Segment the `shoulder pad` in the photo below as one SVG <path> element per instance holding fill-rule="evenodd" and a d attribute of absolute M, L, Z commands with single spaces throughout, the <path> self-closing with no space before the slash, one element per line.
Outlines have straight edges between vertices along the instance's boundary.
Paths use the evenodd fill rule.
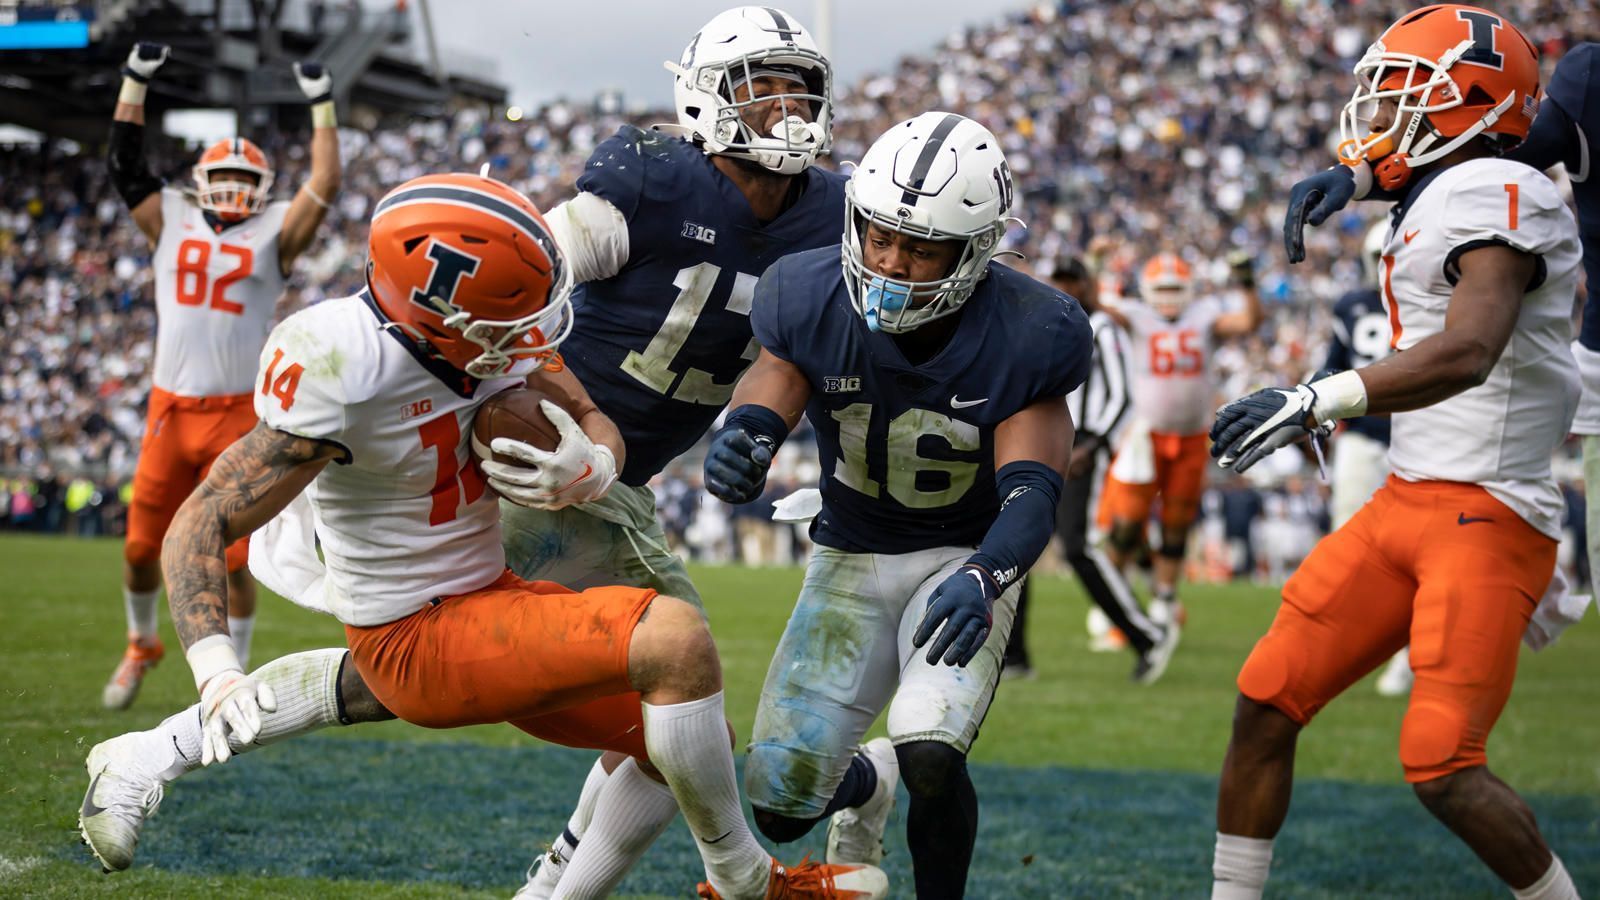
<path fill-rule="evenodd" d="M 1595 62 L 1597 53 L 1600 53 L 1600 44 L 1585 42 L 1572 47 L 1556 65 L 1545 93 L 1545 99 L 1556 104 L 1582 127 L 1586 109 L 1586 96 L 1591 80 L 1591 75 L 1596 69 Z"/>
<path fill-rule="evenodd" d="M 593 193 L 612 203 L 631 221 L 642 200 L 672 201 L 690 191 L 693 175 L 700 170 L 694 165 L 703 154 L 683 140 L 660 132 L 625 125 L 592 152 L 577 183 L 579 191 Z"/>

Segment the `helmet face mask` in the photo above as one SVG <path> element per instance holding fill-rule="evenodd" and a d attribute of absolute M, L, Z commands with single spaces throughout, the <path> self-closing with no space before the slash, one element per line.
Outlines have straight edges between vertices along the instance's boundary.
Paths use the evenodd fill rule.
<path fill-rule="evenodd" d="M 1161 253 L 1149 260 L 1141 272 L 1139 283 L 1140 294 L 1145 303 L 1165 318 L 1176 319 L 1181 316 L 1193 300 L 1194 290 L 1192 271 L 1188 264 L 1174 253 Z"/>
<path fill-rule="evenodd" d="M 552 357 L 573 326 L 570 274 L 542 218 L 530 201 L 508 186 L 481 176 L 455 174 L 418 177 L 391 192 L 374 209 L 367 280 L 370 291 L 392 326 L 456 369 L 478 379 L 526 373 Z"/>
<path fill-rule="evenodd" d="M 1010 172 L 995 136 L 978 123 L 952 113 L 930 112 L 894 126 L 870 147 L 845 187 L 846 219 L 842 253 L 845 282 L 853 304 L 871 330 L 902 334 L 958 311 L 972 295 L 1001 244 L 1006 228 L 1005 216 L 1013 199 Z M 866 266 L 868 233 L 872 226 L 916 240 L 959 243 L 946 274 L 923 281 L 889 277 Z"/>
<path fill-rule="evenodd" d="M 1369 162 L 1380 185 L 1391 191 L 1404 186 L 1414 169 L 1434 163 L 1481 135 L 1487 138 L 1502 152 L 1525 138 L 1538 108 L 1538 53 L 1516 27 L 1487 10 L 1446 3 L 1407 13 L 1370 46 L 1354 69 L 1357 87 L 1341 113 L 1339 156 L 1347 165 Z"/>
<path fill-rule="evenodd" d="M 742 7 L 719 14 L 692 39 L 678 64 L 666 64 L 676 76 L 674 94 L 680 125 L 695 136 L 707 153 L 748 160 L 777 174 L 794 175 L 803 172 L 831 148 L 832 70 L 807 31 L 781 11 L 765 7 Z M 761 94 L 756 89 L 764 80 L 788 81 L 793 90 Z M 774 126 L 765 126 L 774 104 L 782 112 Z"/>
<path fill-rule="evenodd" d="M 216 142 L 207 149 L 193 168 L 192 175 L 196 185 L 196 202 L 204 210 L 227 222 L 236 222 L 257 214 L 265 207 L 274 176 L 264 153 L 249 140 L 235 138 Z"/>

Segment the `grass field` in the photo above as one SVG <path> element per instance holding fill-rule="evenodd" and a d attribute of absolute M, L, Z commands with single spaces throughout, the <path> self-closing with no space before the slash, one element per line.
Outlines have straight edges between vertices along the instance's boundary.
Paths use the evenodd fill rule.
<path fill-rule="evenodd" d="M 509 896 L 539 845 L 559 830 L 592 757 L 539 744 L 507 726 L 436 732 L 396 723 L 330 730 L 197 773 L 172 786 L 160 812 L 147 826 L 134 869 L 104 877 L 77 839 L 76 816 L 85 783 L 83 759 L 92 744 L 125 730 L 146 728 L 195 699 L 192 683 L 168 629 L 169 659 L 153 674 L 133 711 L 112 714 L 99 708 L 99 690 L 121 650 L 118 543 L 0 536 L 0 783 L 0 896 L 429 897 Z M 973 754 L 983 827 L 968 894 L 975 897 L 1200 897 L 1207 892 L 1216 772 L 1227 740 L 1235 671 L 1276 607 L 1274 591 L 1245 587 L 1189 590 L 1190 626 L 1166 679 L 1149 689 L 1127 683 L 1128 657 L 1084 651 L 1083 602 L 1074 582 L 1038 578 L 1030 636 L 1039 679 L 1004 684 Z M 1416 804 L 1402 782 L 1394 748 L 1403 704 L 1378 698 L 1365 682 L 1324 712 L 1302 740 L 1294 808 L 1278 846 L 1270 892 L 1273 897 L 1504 897 L 1498 882 Z M 1496 772 L 1525 793 L 1582 890 L 1600 892 L 1600 627 L 1591 620 L 1546 654 L 1524 654 L 1517 688 L 1489 746 Z M 695 569 L 723 654 L 730 717 L 748 735 L 762 676 L 799 584 L 799 570 Z M 265 597 L 256 630 L 255 660 L 342 641 L 336 622 Z M 691 895 L 699 866 L 686 830 L 676 825 L 623 886 L 632 895 Z M 885 865 L 900 896 L 909 896 L 909 858 L 897 816 Z M 821 851 L 821 828 L 781 857 Z"/>

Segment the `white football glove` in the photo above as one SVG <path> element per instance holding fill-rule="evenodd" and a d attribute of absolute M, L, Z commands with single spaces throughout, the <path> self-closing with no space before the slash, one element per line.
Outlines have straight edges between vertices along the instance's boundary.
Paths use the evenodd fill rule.
<path fill-rule="evenodd" d="M 294 62 L 293 70 L 300 88 L 307 98 L 309 103 L 314 104 L 331 100 L 332 82 L 331 73 L 320 62 Z"/>
<path fill-rule="evenodd" d="M 149 42 L 138 42 L 130 51 L 123 72 L 138 81 L 146 82 L 151 78 L 167 59 L 170 53 L 170 47 L 164 44 Z"/>
<path fill-rule="evenodd" d="M 474 438 L 489 485 L 501 496 L 520 506 L 550 510 L 593 501 L 603 497 L 617 477 L 614 455 L 608 447 L 595 444 L 565 410 L 545 399 L 540 408 L 559 431 L 562 440 L 554 451 L 545 451 L 511 438 L 494 438 L 489 448 L 493 453 L 507 455 L 519 460 L 521 464 L 499 463 L 488 457 Z"/>
<path fill-rule="evenodd" d="M 201 693 L 202 765 L 226 762 L 232 755 L 229 739 L 230 734 L 242 744 L 249 744 L 255 740 L 262 727 L 261 712 L 273 712 L 277 709 L 275 694 L 270 686 L 236 669 L 220 671 L 208 679 Z"/>

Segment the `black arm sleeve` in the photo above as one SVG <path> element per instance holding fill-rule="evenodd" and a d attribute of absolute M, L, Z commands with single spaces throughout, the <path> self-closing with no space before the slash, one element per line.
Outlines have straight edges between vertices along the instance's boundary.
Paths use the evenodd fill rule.
<path fill-rule="evenodd" d="M 114 121 L 111 128 L 108 155 L 108 168 L 112 185 L 122 197 L 130 210 L 152 194 L 161 190 L 163 182 L 149 171 L 143 152 L 143 139 L 144 127 L 130 122 Z"/>

